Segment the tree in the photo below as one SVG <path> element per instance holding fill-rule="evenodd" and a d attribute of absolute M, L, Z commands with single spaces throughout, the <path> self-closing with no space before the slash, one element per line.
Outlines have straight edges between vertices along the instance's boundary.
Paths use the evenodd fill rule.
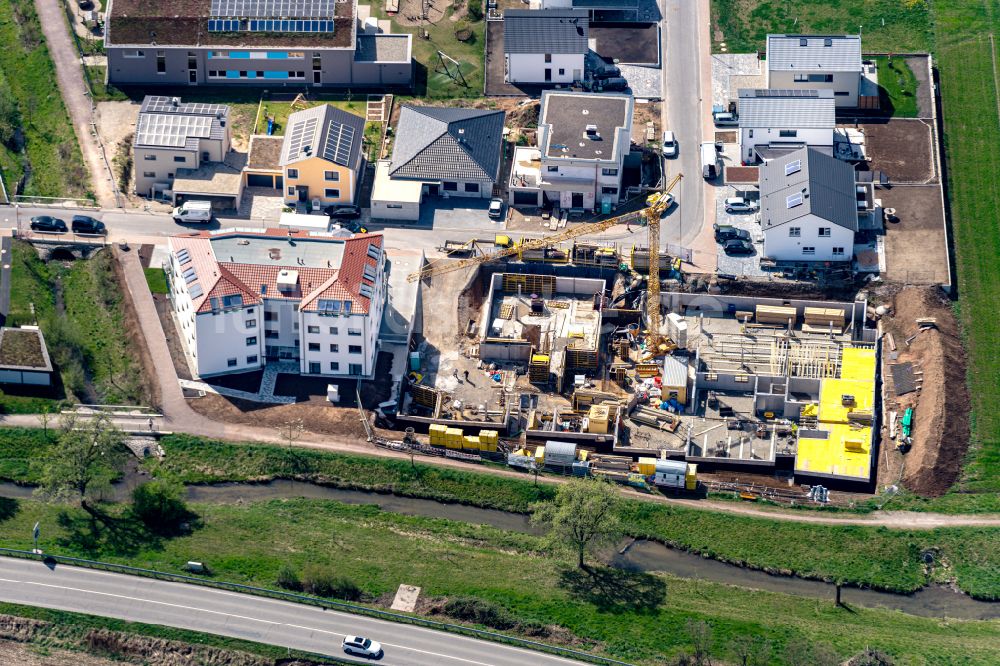
<path fill-rule="evenodd" d="M 39 461 L 40 492 L 51 499 L 59 501 L 78 501 L 81 507 L 90 513 L 94 513 L 88 502 L 110 487 L 112 481 L 119 477 L 124 469 L 128 454 L 124 444 L 125 439 L 123 433 L 115 427 L 108 415 L 101 414 L 89 419 L 81 419 L 76 416 L 68 416 L 62 420 L 57 443 L 47 449 Z"/>
<path fill-rule="evenodd" d="M 578 556 L 578 568 L 585 568 L 584 555 L 587 550 L 617 540 L 622 533 L 619 512 L 621 501 L 617 491 L 609 481 L 574 480 L 561 485 L 553 501 L 536 504 L 533 508 L 532 521 L 548 528 L 550 542 L 554 545 L 572 548 Z"/>
<path fill-rule="evenodd" d="M 167 536 L 171 536 L 182 532 L 182 525 L 196 516 L 189 510 L 183 499 L 184 488 L 182 484 L 164 479 L 154 479 L 135 488 L 132 493 L 133 503 L 131 511 L 152 533 Z"/>
<path fill-rule="evenodd" d="M 687 633 L 692 644 L 693 652 L 692 656 L 694 664 L 701 666 L 705 664 L 711 665 L 710 657 L 712 642 L 712 633 L 711 626 L 706 622 L 702 620 L 688 620 L 686 626 Z"/>
<path fill-rule="evenodd" d="M 741 666 L 765 666 L 769 663 L 771 654 L 771 646 L 770 641 L 752 636 L 741 635 L 734 638 L 730 641 L 730 648 L 737 657 L 737 663 Z"/>

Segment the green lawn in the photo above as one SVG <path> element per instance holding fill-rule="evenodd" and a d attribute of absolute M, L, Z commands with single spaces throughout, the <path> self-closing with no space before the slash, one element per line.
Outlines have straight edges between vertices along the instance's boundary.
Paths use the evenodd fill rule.
<path fill-rule="evenodd" d="M 60 197 L 92 197 L 89 173 L 84 164 L 69 117 L 55 82 L 55 69 L 46 46 L 32 0 L 0 0 L 0 74 L 8 86 L 17 105 L 20 126 L 23 130 L 25 151 L 21 154 L 5 145 L 0 161 L 4 169 L 4 178 L 9 192 L 25 173 L 29 174 L 23 191 L 25 195 Z"/>
<path fill-rule="evenodd" d="M 85 66 L 86 80 L 89 81 L 92 96 L 95 102 L 112 101 L 125 101 L 129 99 L 127 95 L 112 84 L 105 84 L 106 72 L 106 67 L 102 66 Z"/>
<path fill-rule="evenodd" d="M 401 582 L 420 586 L 425 600 L 475 597 L 548 634 L 544 641 L 570 641 L 573 645 L 642 664 L 663 664 L 690 647 L 685 626 L 688 620 L 704 620 L 712 624 L 713 654 L 717 660 L 734 660 L 728 642 L 738 636 L 759 636 L 771 641 L 778 656 L 792 643 L 829 643 L 844 657 L 871 645 L 893 654 L 901 663 L 986 664 L 994 657 L 998 622 L 938 621 L 866 608 L 837 609 L 831 600 L 817 600 L 663 576 L 632 574 L 600 568 L 580 573 L 564 555 L 546 551 L 540 538 L 480 526 L 383 512 L 372 506 L 350 506 L 322 500 L 284 500 L 228 505 L 192 505 L 202 523 L 191 535 L 172 539 L 152 539 L 125 519 L 113 530 L 91 522 L 82 511 L 29 500 L 9 504 L 0 527 L 0 542 L 9 547 L 30 547 L 31 527 L 37 520 L 42 525 L 42 547 L 52 553 L 75 554 L 179 573 L 189 559 L 207 563 L 215 578 L 272 587 L 283 564 L 301 573 L 308 567 L 325 567 L 353 581 L 369 600 L 389 597 Z"/>
<path fill-rule="evenodd" d="M 51 357 L 67 391 L 81 400 L 87 397 L 87 385 L 92 386 L 96 394 L 92 397 L 108 404 L 138 404 L 148 402 L 148 390 L 144 387 L 138 361 L 125 327 L 121 289 L 115 275 L 110 250 L 99 251 L 88 260 L 71 262 L 68 268 L 59 262 L 42 262 L 30 245 L 16 241 L 12 254 L 11 320 L 20 324 L 40 323 Z M 62 297 L 63 311 L 57 311 L 56 303 L 57 293 Z"/>
<path fill-rule="evenodd" d="M 824 2 L 813 0 L 712 0 L 713 51 L 719 51 L 721 43 L 725 41 L 727 52 L 741 53 L 763 50 L 766 35 L 770 33 L 784 33 L 857 34 L 861 29 L 865 53 L 886 53 L 925 52 L 929 50 L 933 37 L 929 0 L 831 0 Z"/>
<path fill-rule="evenodd" d="M 284 135 L 288 117 L 292 112 L 292 101 L 284 101 L 264 100 L 260 115 L 257 122 L 255 133 L 260 134 L 267 134 L 267 118 L 271 116 L 274 120 L 273 135 Z M 312 96 L 304 105 L 297 106 L 298 110 L 315 107 L 321 104 L 328 104 L 358 116 L 366 117 L 367 95 L 349 97 L 329 98 L 333 95 Z"/>
<path fill-rule="evenodd" d="M 879 84 L 881 88 L 882 110 L 892 109 L 892 115 L 896 117 L 913 118 L 919 116 L 916 96 L 918 85 L 917 79 L 905 59 L 900 58 L 876 57 L 878 72 Z"/>
<path fill-rule="evenodd" d="M 913 591 L 932 581 L 955 581 L 964 590 L 982 598 L 1000 598 L 1000 571 L 992 564 L 1000 560 L 1000 529 L 953 528 L 924 531 L 893 530 L 855 526 L 808 525 L 696 510 L 629 499 L 623 517 L 630 534 L 650 538 L 725 561 L 745 563 L 753 567 L 793 572 L 806 577 L 824 578 L 897 591 Z M 261 480 L 278 477 L 308 478 L 336 486 L 379 491 L 525 513 L 533 502 L 553 496 L 553 486 L 544 483 L 536 486 L 528 479 L 515 479 L 421 464 L 412 469 L 409 462 L 266 445 L 236 445 L 177 435 L 160 440 L 167 454 L 164 462 L 152 466 L 186 483 Z M 38 442 L 30 431 L 8 446 L 0 438 L 0 472 L 7 469 L 7 479 L 29 482 L 34 480 L 25 462 L 26 442 Z M 936 548 L 940 565 L 927 574 L 921 562 L 921 553 Z"/>
<path fill-rule="evenodd" d="M 168 294 L 168 289 L 165 272 L 161 267 L 149 267 L 144 270 L 147 283 L 152 294 Z"/>

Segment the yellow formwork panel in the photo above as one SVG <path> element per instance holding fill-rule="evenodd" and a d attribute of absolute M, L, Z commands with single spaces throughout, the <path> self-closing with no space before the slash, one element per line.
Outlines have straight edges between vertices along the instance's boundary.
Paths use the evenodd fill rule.
<path fill-rule="evenodd" d="M 866 380 L 870 382 L 874 381 L 876 365 L 875 350 L 862 348 L 847 348 L 842 351 L 841 372 L 841 378 L 851 380 Z"/>
<path fill-rule="evenodd" d="M 829 434 L 829 439 L 807 438 L 799 438 L 795 466 L 795 471 L 855 478 L 866 481 L 870 476 L 872 431 L 869 427 L 854 428 L 847 424 L 831 424 L 825 429 Z"/>
<path fill-rule="evenodd" d="M 826 423 L 847 423 L 849 412 L 856 411 L 871 412 L 873 408 L 873 398 L 874 383 L 871 379 L 867 380 L 849 379 L 824 379 L 821 386 L 820 397 L 819 420 Z M 854 397 L 854 405 L 842 405 L 843 395 L 850 395 Z"/>
<path fill-rule="evenodd" d="M 479 436 L 474 436 L 468 435 L 463 437 L 463 444 L 462 448 L 470 450 L 481 450 L 480 440 Z"/>

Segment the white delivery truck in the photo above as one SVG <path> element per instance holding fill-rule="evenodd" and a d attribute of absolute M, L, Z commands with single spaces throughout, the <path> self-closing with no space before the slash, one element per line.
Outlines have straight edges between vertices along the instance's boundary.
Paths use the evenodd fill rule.
<path fill-rule="evenodd" d="M 181 206 L 173 208 L 172 215 L 175 222 L 202 222 L 206 223 L 211 222 L 213 215 L 211 202 L 205 201 L 197 201 L 193 200 L 184 202 Z"/>
<path fill-rule="evenodd" d="M 291 229 L 311 231 L 326 232 L 330 230 L 331 223 L 329 217 L 325 215 L 314 215 L 289 212 L 283 212 L 280 216 L 278 228 L 285 229 Z"/>
<path fill-rule="evenodd" d="M 700 146 L 703 179 L 711 180 L 717 177 L 720 171 L 720 166 L 716 146 L 714 142 L 702 142 Z"/>

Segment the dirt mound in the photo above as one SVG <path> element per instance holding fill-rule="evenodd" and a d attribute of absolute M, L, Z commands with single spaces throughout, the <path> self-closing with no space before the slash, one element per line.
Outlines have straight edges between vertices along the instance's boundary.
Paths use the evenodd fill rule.
<path fill-rule="evenodd" d="M 0 615 L 0 639 L 22 642 L 31 640 L 37 633 L 46 629 L 50 626 L 47 622 L 8 615 Z"/>
<path fill-rule="evenodd" d="M 912 449 L 905 457 L 902 482 L 909 489 L 924 496 L 937 496 L 946 492 L 957 479 L 969 442 L 970 433 L 969 426 L 970 397 L 966 383 L 966 355 L 961 343 L 958 326 L 950 303 L 938 289 L 933 287 L 902 289 L 895 297 L 892 318 L 885 322 L 885 328 L 893 334 L 899 357 L 891 363 L 911 362 L 922 383 L 921 390 L 901 396 L 888 395 L 888 409 L 895 409 L 900 415 L 908 407 L 913 407 L 915 419 L 912 436 Z M 933 317 L 936 321 L 936 328 L 920 330 L 915 319 Z M 904 341 L 915 335 L 908 347 Z M 891 354 L 887 345 L 883 353 Z"/>

